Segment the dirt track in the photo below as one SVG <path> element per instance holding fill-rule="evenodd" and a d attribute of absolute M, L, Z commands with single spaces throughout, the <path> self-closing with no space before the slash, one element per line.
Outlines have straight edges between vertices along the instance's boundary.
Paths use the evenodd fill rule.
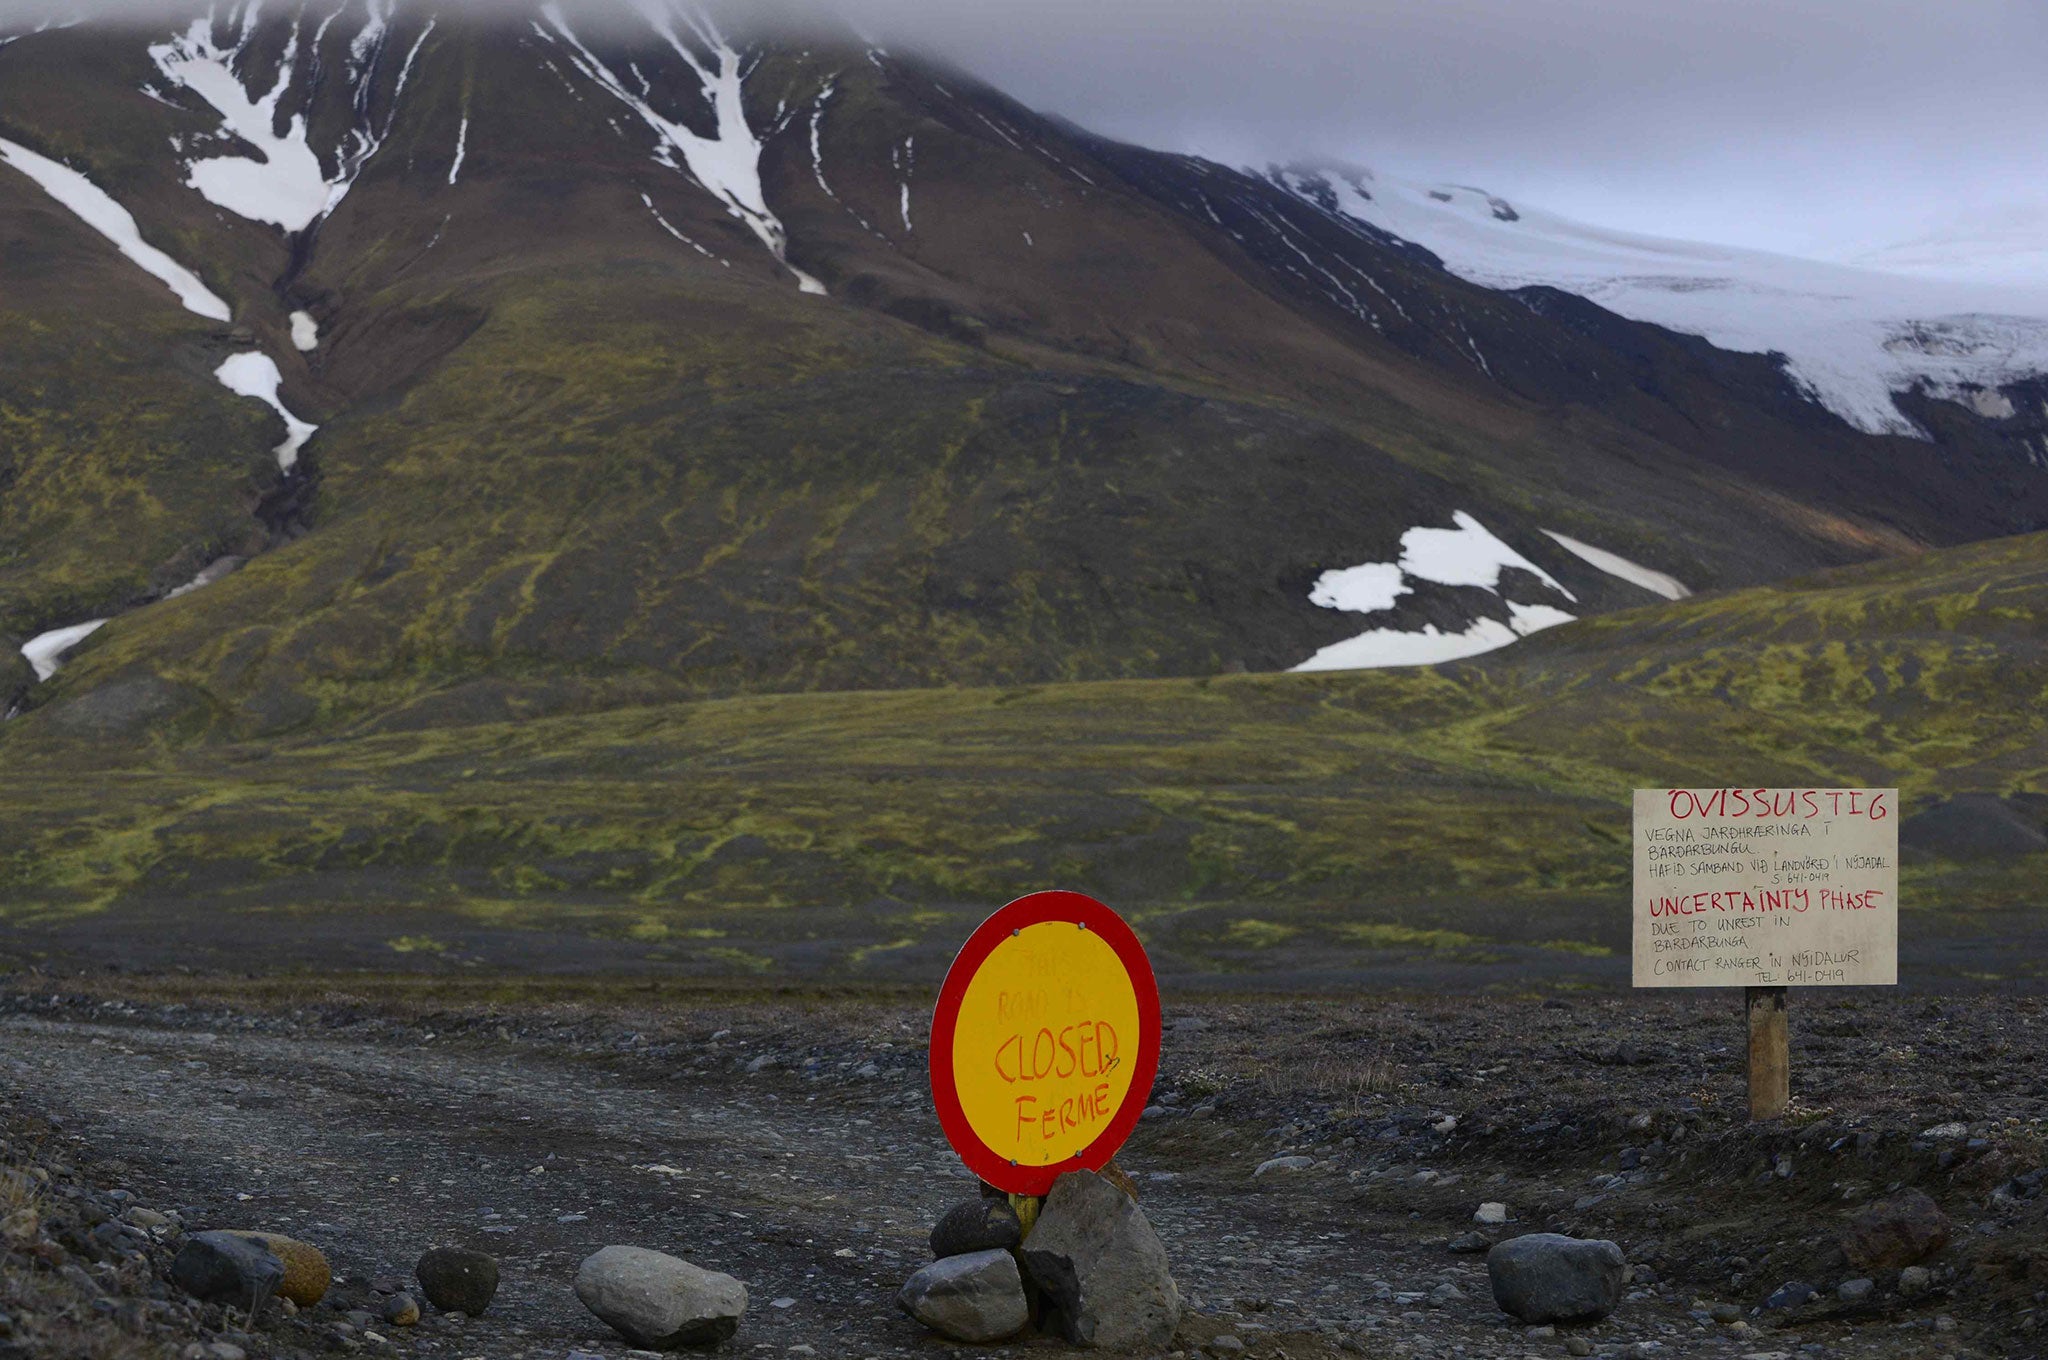
<path fill-rule="evenodd" d="M 581 1256 L 609 1242 L 654 1246 L 741 1277 L 753 1299 L 734 1352 L 810 1345 L 820 1355 L 926 1354 L 948 1349 L 894 1309 L 894 1290 L 925 1259 L 928 1225 L 974 1187 L 944 1144 L 928 1104 L 918 1010 L 890 1005 L 670 1008 L 652 1028 L 627 1015 L 393 1017 L 347 1006 L 274 1015 L 15 1000 L 0 1015 L 0 1098 L 58 1118 L 100 1164 L 97 1174 L 199 1226 L 263 1226 L 319 1242 L 345 1278 L 338 1300 L 360 1299 L 371 1278 L 405 1275 L 420 1249 L 441 1241 L 481 1246 L 502 1258 L 505 1282 L 489 1314 L 461 1326 L 439 1319 L 393 1337 L 401 1353 L 504 1357 L 623 1352 L 567 1287 Z M 1639 1259 L 1653 1237 L 1667 1282 L 1638 1289 L 1612 1320 L 1584 1334 L 1603 1351 L 1651 1340 L 1669 1354 L 1745 1354 L 1816 1344 L 1843 1355 L 1945 1355 L 1980 1331 L 1985 1354 L 2028 1354 L 2010 1316 L 1988 1329 L 1970 1317 L 1968 1297 L 1852 1318 L 1808 1317 L 1793 1334 L 1715 1327 L 1688 1312 L 1701 1295 L 1753 1304 L 1770 1266 L 1732 1290 L 1725 1270 L 1694 1268 L 1656 1171 L 1607 1199 L 1646 1202 L 1617 1218 L 1571 1209 L 1611 1152 L 1574 1143 L 1550 1152 L 1521 1137 L 1460 1148 L 1418 1121 L 1457 1111 L 1468 1129 L 1493 1127 L 1487 1108 L 1529 1093 L 1456 1053 L 1457 1025 L 1442 1025 L 1431 1057 L 1387 1048 L 1428 1013 L 1302 1005 L 1176 1007 L 1161 1086 L 1187 1114 L 1145 1121 L 1125 1155 L 1192 1308 L 1184 1345 L 1228 1330 L 1252 1343 L 1252 1354 L 1563 1354 L 1565 1339 L 1527 1335 L 1492 1307 L 1480 1258 L 1444 1251 L 1482 1198 L 1516 1202 L 1525 1227 L 1562 1226 L 1614 1236 Z M 1594 1073 L 1615 1113 L 1644 1107 L 1636 1097 L 1663 1085 L 1660 1053 Z M 1585 1030 L 1587 1015 L 1511 1002 L 1503 1018 L 1534 1044 Z M 1721 1225 L 1748 1257 L 1766 1257 L 1770 1238 L 1800 1254 L 1783 1220 Z M 1246 1076 L 1243 1055 L 1296 1049 L 1292 1076 Z M 1251 1177 L 1255 1165 L 1286 1150 L 1318 1157 L 1311 1171 Z M 1468 1297 L 1435 1309 L 1410 1298 L 1449 1280 Z M 1961 1331 L 1933 1331 L 1936 1315 L 1962 1313 Z M 1266 1014 L 1271 1032 L 1246 1035 L 1244 1015 Z M 1810 1283 L 1834 1283 L 1816 1258 Z"/>

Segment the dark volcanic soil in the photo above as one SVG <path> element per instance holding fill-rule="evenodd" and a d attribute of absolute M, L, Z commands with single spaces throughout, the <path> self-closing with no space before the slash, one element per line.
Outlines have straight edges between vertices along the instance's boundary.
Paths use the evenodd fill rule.
<path fill-rule="evenodd" d="M 1575 1343 L 1628 1355 L 2038 1356 L 2048 1265 L 2048 1200 L 2038 1196 L 2048 1098 L 2048 1019 L 2032 997 L 1941 999 L 1795 994 L 1795 1110 L 1783 1123 L 1752 1127 L 1743 1120 L 1739 1004 L 1729 996 L 1315 1000 L 1172 999 L 1158 1099 L 1171 1111 L 1144 1120 L 1124 1155 L 1192 1307 L 1179 1344 L 1191 1355 L 1220 1332 L 1242 1337 L 1253 1357 L 1566 1355 Z M 488 1315 L 338 1341 L 331 1307 L 236 1342 L 258 1357 L 366 1346 L 371 1353 L 502 1358 L 624 1353 L 568 1288 L 578 1260 L 608 1242 L 653 1246 L 741 1277 L 752 1303 L 728 1354 L 925 1355 L 952 1351 L 895 1310 L 895 1289 L 928 1256 L 924 1235 L 941 1211 L 975 1189 L 942 1140 L 927 1098 L 922 997 L 771 996 L 594 986 L 577 996 L 486 989 L 269 992 L 236 1005 L 133 981 L 127 994 L 0 993 L 0 1097 L 16 1120 L 60 1123 L 33 1155 L 76 1163 L 87 1181 L 179 1215 L 186 1227 L 259 1226 L 316 1241 L 344 1278 L 330 1298 L 345 1310 L 436 1242 L 476 1245 L 500 1256 L 505 1283 Z M 1509 1204 L 1513 1232 L 1547 1228 L 1619 1240 L 1638 1270 L 1629 1298 L 1605 1324 L 1555 1335 L 1515 1326 L 1492 1306 L 1481 1257 L 1447 1252 L 1483 1200 Z M 1903 1185 L 1926 1190 L 1956 1222 L 1955 1242 L 1930 1261 L 1932 1291 L 1902 1299 L 1896 1272 L 1852 1271 L 1834 1243 L 1847 1215 Z M 1815 1286 L 1817 1302 L 1790 1311 L 1758 1307 L 1789 1279 Z M 57 1261 L 5 1254 L 8 1283 L 56 1275 Z M 1864 1272 L 1877 1283 L 1869 1303 L 1838 1304 L 1834 1286 Z M 1253 1172 L 1282 1153 L 1314 1159 L 1308 1170 Z M 16 1315 L 17 1345 L 23 1343 L 52 1319 Z M 1739 1305 L 1740 1323 L 1713 1322 L 1715 1303 Z M 1428 1300 L 1447 1281 L 1464 1296 Z"/>

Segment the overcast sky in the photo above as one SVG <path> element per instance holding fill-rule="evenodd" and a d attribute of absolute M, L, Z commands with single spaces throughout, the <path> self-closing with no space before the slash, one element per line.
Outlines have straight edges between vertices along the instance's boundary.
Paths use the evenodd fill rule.
<path fill-rule="evenodd" d="M 1842 259 L 1958 227 L 2009 255 L 2031 249 L 2048 269 L 2048 0 L 792 0 L 843 14 L 895 49 L 925 47 L 1036 106 L 1114 136 L 1239 164 L 1333 156 L 1411 178 L 1467 184 L 1602 225 Z M 198 8 L 201 0 L 0 0 L 0 12 L 99 12 Z M 404 0 L 407 6 L 524 8 L 535 0 Z M 613 8 L 619 0 L 560 0 L 568 7 Z"/>
<path fill-rule="evenodd" d="M 924 44 L 1034 105 L 1114 136 L 1240 162 L 1324 154 L 1423 179 L 1462 182 L 1611 226 L 1842 258 L 1992 211 L 2048 229 L 2048 0 L 839 0 L 839 7 L 895 46 Z"/>

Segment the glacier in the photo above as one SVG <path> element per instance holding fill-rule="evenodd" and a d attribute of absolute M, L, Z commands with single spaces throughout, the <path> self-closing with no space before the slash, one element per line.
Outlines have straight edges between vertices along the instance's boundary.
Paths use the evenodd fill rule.
<path fill-rule="evenodd" d="M 1927 434 L 1897 406 L 1895 395 L 1918 389 L 1953 400 L 2048 372 L 2048 283 L 2024 277 L 2014 283 L 1908 275 L 1751 250 L 1605 229 L 1518 204 L 1470 186 L 1425 184 L 1354 167 L 1269 166 L 1253 172 L 1325 212 L 1379 229 L 1432 251 L 1453 274 L 1503 291 L 1541 284 L 1581 295 L 1624 317 L 1695 335 L 1731 351 L 1783 355 L 1786 373 L 1807 395 L 1860 431 L 1925 439 Z"/>

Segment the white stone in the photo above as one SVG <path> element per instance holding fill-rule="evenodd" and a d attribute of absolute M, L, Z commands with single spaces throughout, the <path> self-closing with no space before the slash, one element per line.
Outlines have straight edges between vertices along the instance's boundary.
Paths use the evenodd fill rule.
<path fill-rule="evenodd" d="M 659 1349 L 716 1344 L 732 1336 L 747 1305 L 747 1291 L 737 1279 L 650 1249 L 610 1245 L 584 1260 L 577 1273 L 574 1289 L 584 1306 L 635 1345 Z"/>

